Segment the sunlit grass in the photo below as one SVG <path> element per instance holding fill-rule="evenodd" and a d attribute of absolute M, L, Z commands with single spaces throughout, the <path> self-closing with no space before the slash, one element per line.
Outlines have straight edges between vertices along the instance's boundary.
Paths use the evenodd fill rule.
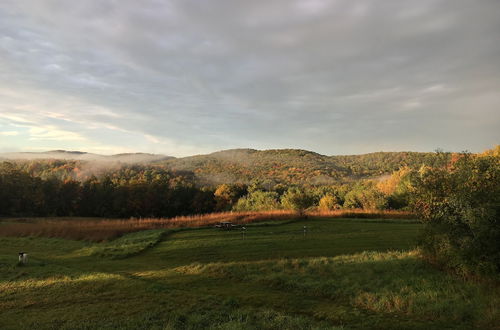
<path fill-rule="evenodd" d="M 100 243 L 50 238 L 0 238 L 0 329 L 92 329 L 96 328 L 147 329 L 415 329 L 471 328 L 493 329 L 499 321 L 499 287 L 483 283 L 466 282 L 428 266 L 414 248 L 419 224 L 400 220 L 310 218 L 298 221 L 272 221 L 249 224 L 244 239 L 241 231 L 223 231 L 212 229 L 186 229 L 165 234 L 163 229 L 144 231 L 125 235 L 118 239 Z M 31 255 L 27 266 L 17 266 L 17 253 L 21 249 Z M 303 235 L 303 225 L 307 226 L 307 236 Z"/>
<path fill-rule="evenodd" d="M 17 292 L 21 292 L 25 293 L 30 290 L 57 286 L 62 287 L 77 286 L 85 282 L 91 282 L 94 284 L 99 281 L 115 281 L 121 279 L 121 276 L 115 274 L 103 273 L 89 273 L 85 274 L 73 276 L 66 275 L 56 276 L 52 276 L 42 279 L 23 278 L 23 275 L 18 279 L 0 282 L 0 296 L 7 295 Z"/>
<path fill-rule="evenodd" d="M 315 296 L 342 302 L 356 308 L 379 313 L 406 316 L 423 321 L 428 320 L 448 322 L 470 322 L 483 326 L 494 326 L 500 317 L 499 312 L 492 312 L 494 308 L 500 306 L 499 291 L 490 292 L 473 283 L 463 282 L 429 267 L 419 257 L 418 250 L 410 251 L 367 252 L 351 255 L 345 255 L 334 257 L 280 259 L 268 261 L 216 263 L 201 264 L 197 263 L 178 267 L 174 270 L 181 274 L 220 278 L 249 283 L 309 296 Z"/>
<path fill-rule="evenodd" d="M 161 240 L 162 236 L 166 234 L 166 230 L 160 229 L 155 230 L 146 230 L 127 234 L 114 240 L 89 246 L 76 251 L 74 255 L 87 256 L 97 256 L 117 259 L 120 258 L 124 258 L 138 254 L 155 245 Z"/>

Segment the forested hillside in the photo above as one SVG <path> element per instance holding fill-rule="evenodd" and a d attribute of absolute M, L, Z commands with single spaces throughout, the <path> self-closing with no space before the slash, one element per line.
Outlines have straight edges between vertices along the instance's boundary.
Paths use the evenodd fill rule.
<path fill-rule="evenodd" d="M 0 159 L 14 163 L 16 167 L 34 176 L 44 179 L 54 177 L 63 180 L 83 180 L 108 174 L 112 176 L 123 167 L 135 163 L 154 172 L 156 170 L 170 170 L 194 173 L 196 183 L 201 186 L 214 186 L 224 183 L 232 184 L 237 183 L 249 184 L 257 181 L 272 186 L 280 183 L 287 185 L 321 185 L 351 182 L 363 178 L 375 178 L 389 174 L 402 167 L 418 168 L 423 165 L 441 165 L 447 162 L 451 154 L 422 153 L 414 152 L 380 152 L 361 155 L 339 156 L 327 156 L 305 150 L 289 149 L 272 150 L 234 149 L 202 155 L 180 158 L 146 154 L 122 154 L 110 156 L 103 156 L 79 152 L 56 151 L 44 153 L 24 153 L 0 155 Z"/>
<path fill-rule="evenodd" d="M 361 155 L 341 156 L 326 156 L 306 150 L 288 149 L 257 151 L 252 149 L 233 149 L 204 155 L 168 160 L 159 163 L 172 169 L 193 171 L 201 183 L 208 184 L 235 183 L 247 183 L 257 180 L 271 183 L 294 184 L 321 185 L 348 182 L 362 178 L 376 177 L 388 174 L 405 166 L 417 168 L 425 164 L 432 166 L 445 163 L 449 158 L 449 153 L 444 156 L 433 153 L 403 152 L 380 152 Z"/>

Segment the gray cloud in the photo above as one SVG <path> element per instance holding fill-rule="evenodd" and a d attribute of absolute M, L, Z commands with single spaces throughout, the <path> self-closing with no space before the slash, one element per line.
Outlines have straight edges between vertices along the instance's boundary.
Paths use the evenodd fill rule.
<path fill-rule="evenodd" d="M 500 64 L 500 2 L 493 0 L 372 1 L 368 0 L 234 1 L 82 1 L 7 1 L 0 3 L 0 131 L 14 132 L 17 125 L 23 127 L 19 132 L 0 135 L 0 148 L 41 148 L 53 146 L 42 139 L 59 139 L 60 147 L 81 148 L 92 151 L 143 151 L 182 155 L 234 147 L 274 148 L 289 147 L 305 148 L 328 154 L 365 152 L 381 150 L 432 150 L 439 147 L 450 150 L 481 150 L 499 142 Z"/>

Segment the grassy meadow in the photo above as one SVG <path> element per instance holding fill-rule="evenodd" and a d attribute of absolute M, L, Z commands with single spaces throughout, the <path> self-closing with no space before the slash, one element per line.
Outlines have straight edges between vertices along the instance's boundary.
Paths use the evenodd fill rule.
<path fill-rule="evenodd" d="M 413 220 L 395 219 L 355 219 L 311 217 L 307 219 L 265 221 L 247 224 L 245 233 L 241 230 L 223 231 L 212 228 L 162 228 L 141 230 L 101 242 L 42 237 L 0 237 L 0 329 L 226 329 L 446 329 L 494 329 L 499 323 L 500 290 L 494 284 L 467 282 L 433 268 L 420 259 L 415 247 L 420 224 Z M 19 250 L 29 253 L 29 263 L 23 266 L 16 264 Z"/>

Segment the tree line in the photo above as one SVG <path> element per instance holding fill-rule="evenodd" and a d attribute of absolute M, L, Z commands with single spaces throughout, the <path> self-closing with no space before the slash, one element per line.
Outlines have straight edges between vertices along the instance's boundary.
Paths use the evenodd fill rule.
<path fill-rule="evenodd" d="M 53 177 L 43 179 L 34 175 L 10 162 L 2 162 L 0 166 L 0 216 L 78 216 L 101 217 L 169 217 L 199 213 L 205 213 L 213 211 L 214 207 L 213 191 L 196 187 L 192 173 L 184 172 L 178 173 L 160 169 L 155 169 L 139 166 L 124 167 L 117 171 L 99 177 L 93 176 L 83 181 Z"/>
<path fill-rule="evenodd" d="M 194 173 L 189 171 L 171 171 L 162 167 L 145 165 L 125 165 L 107 171 L 98 176 L 92 175 L 83 180 L 75 180 L 72 176 L 60 175 L 64 162 L 33 161 L 29 163 L 0 162 L 0 216 L 80 216 L 103 217 L 164 217 L 225 211 L 262 211 L 278 209 L 293 209 L 299 211 L 314 208 L 322 210 L 332 210 L 344 208 L 383 209 L 407 209 L 409 205 L 408 197 L 410 193 L 407 177 L 411 170 L 406 166 L 392 174 L 389 179 L 383 181 L 361 180 L 346 184 L 312 186 L 314 185 L 288 185 L 256 179 L 249 184 L 222 184 L 214 186 L 200 186 Z"/>

